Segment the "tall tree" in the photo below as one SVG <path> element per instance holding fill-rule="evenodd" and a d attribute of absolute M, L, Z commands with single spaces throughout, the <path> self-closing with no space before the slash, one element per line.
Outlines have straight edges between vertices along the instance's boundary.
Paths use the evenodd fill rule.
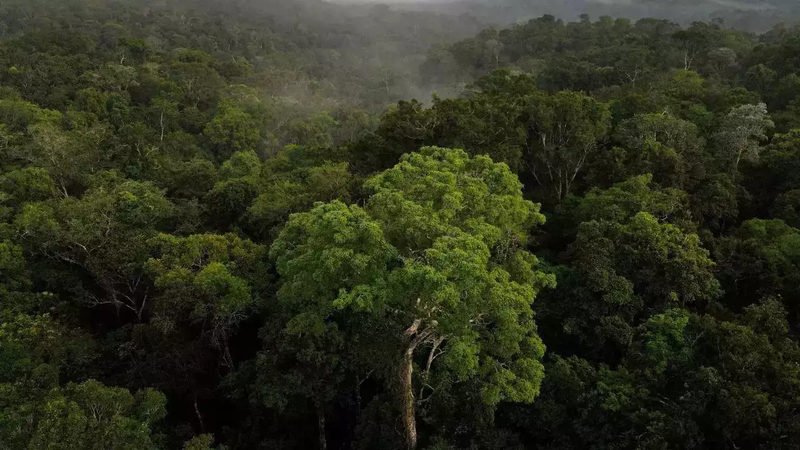
<path fill-rule="evenodd" d="M 605 139 L 610 128 L 610 114 L 608 106 L 578 92 L 561 91 L 553 95 L 540 94 L 533 99 L 529 111 L 529 118 L 526 157 L 529 170 L 539 184 L 553 190 L 556 200 L 561 200 L 569 193 L 579 173 L 583 169 L 589 155 L 599 148 L 601 141 Z"/>
<path fill-rule="evenodd" d="M 407 447 L 417 446 L 416 399 L 414 392 L 414 360 L 424 346 L 431 347 L 421 365 L 420 384 L 423 388 L 432 370 L 443 370 L 457 380 L 479 379 L 482 400 L 490 407 L 503 400 L 531 402 L 537 394 L 543 373 L 540 361 L 545 348 L 536 332 L 531 302 L 539 290 L 554 283 L 553 277 L 535 270 L 537 259 L 525 250 L 529 228 L 544 221 L 535 204 L 522 199 L 520 183 L 505 165 L 496 164 L 486 157 L 471 158 L 463 151 L 429 147 L 405 156 L 397 166 L 369 180 L 365 186 L 374 192 L 364 208 L 335 202 L 316 206 L 311 212 L 292 216 L 270 250 L 283 281 L 277 298 L 296 312 L 288 325 L 297 335 L 332 321 L 348 332 L 349 340 L 361 340 L 375 331 L 365 324 L 381 322 L 383 339 L 391 341 L 394 351 L 375 363 L 378 369 L 390 367 L 384 378 L 397 393 Z M 442 354 L 442 364 L 434 364 Z"/>
<path fill-rule="evenodd" d="M 732 162 L 732 168 L 734 173 L 738 172 L 740 160 L 744 159 L 753 162 L 758 160 L 760 149 L 759 142 L 765 140 L 767 130 L 774 127 L 774 123 L 768 116 L 767 107 L 763 102 L 756 105 L 742 105 L 731 110 L 723 119 L 716 137 L 724 158 Z"/>

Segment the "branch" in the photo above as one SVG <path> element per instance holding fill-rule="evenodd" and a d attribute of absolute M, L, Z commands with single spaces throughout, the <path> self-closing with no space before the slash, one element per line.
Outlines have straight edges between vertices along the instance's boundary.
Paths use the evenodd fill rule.
<path fill-rule="evenodd" d="M 420 389 L 419 393 L 418 398 L 422 399 L 424 390 L 426 386 L 430 387 L 427 383 L 430 375 L 430 371 L 431 367 L 433 361 L 444 352 L 438 348 L 443 343 L 446 338 L 445 336 L 441 336 L 433 341 L 432 347 L 428 357 L 425 369 L 423 373 L 423 384 Z"/>
<path fill-rule="evenodd" d="M 531 173 L 534 177 L 537 183 L 538 183 L 541 187 L 542 183 L 539 178 L 535 168 L 535 164 L 533 167 L 527 160 L 524 160 L 524 163 L 528 168 Z"/>
<path fill-rule="evenodd" d="M 417 333 L 418 329 L 421 324 L 421 319 L 415 319 L 411 326 L 405 330 L 404 335 L 405 337 L 409 338 Z"/>

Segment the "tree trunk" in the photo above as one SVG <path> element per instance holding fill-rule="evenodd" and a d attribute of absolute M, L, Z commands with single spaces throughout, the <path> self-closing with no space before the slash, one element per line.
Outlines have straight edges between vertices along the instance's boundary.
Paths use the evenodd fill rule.
<path fill-rule="evenodd" d="M 356 375 L 356 384 L 355 388 L 356 404 L 356 409 L 358 414 L 360 414 L 362 406 L 362 402 L 361 391 L 360 393 L 361 386 L 366 379 L 366 377 L 365 376 L 364 380 L 359 379 L 358 375 Z"/>
<path fill-rule="evenodd" d="M 415 409 L 412 379 L 413 371 L 413 364 L 412 360 L 413 352 L 413 348 L 409 348 L 403 356 L 402 362 L 400 366 L 399 376 L 402 416 L 404 435 L 408 449 L 411 450 L 415 449 L 417 444 L 417 436 L 415 416 Z"/>
<path fill-rule="evenodd" d="M 193 392 L 194 399 L 194 403 L 193 404 L 195 413 L 199 423 L 201 433 L 205 433 L 205 428 L 203 419 L 198 405 L 197 396 L 196 392 Z"/>
<path fill-rule="evenodd" d="M 322 403 L 319 399 L 315 399 L 314 404 L 318 421 L 319 445 L 319 450 L 327 450 L 326 431 L 325 412 Z"/>
<path fill-rule="evenodd" d="M 738 166 L 740 163 L 741 157 L 742 159 L 743 150 L 739 149 L 741 150 L 738 150 L 735 158 L 734 167 L 734 177 L 738 177 Z"/>

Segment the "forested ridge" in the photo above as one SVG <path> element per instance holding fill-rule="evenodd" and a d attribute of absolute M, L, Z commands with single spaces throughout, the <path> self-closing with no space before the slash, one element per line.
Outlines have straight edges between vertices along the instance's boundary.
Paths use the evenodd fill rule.
<path fill-rule="evenodd" d="M 682 26 L 665 19 L 581 18 L 571 22 L 548 15 L 507 27 L 492 27 L 472 16 L 304 0 L 207 2 L 203 1 L 10 0 L 0 3 L 0 450 L 35 449 L 619 449 L 800 449 L 800 28 L 780 24 L 758 35 L 715 20 Z"/>

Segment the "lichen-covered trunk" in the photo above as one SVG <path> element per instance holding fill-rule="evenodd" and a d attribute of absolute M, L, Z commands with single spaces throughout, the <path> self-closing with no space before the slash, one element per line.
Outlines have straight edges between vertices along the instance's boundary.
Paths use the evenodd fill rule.
<path fill-rule="evenodd" d="M 415 449 L 417 444 L 417 434 L 415 416 L 415 407 L 412 381 L 413 371 L 413 364 L 412 360 L 413 352 L 413 348 L 406 350 L 400 365 L 399 375 L 401 410 L 405 440 L 408 449 L 411 450 Z"/>

